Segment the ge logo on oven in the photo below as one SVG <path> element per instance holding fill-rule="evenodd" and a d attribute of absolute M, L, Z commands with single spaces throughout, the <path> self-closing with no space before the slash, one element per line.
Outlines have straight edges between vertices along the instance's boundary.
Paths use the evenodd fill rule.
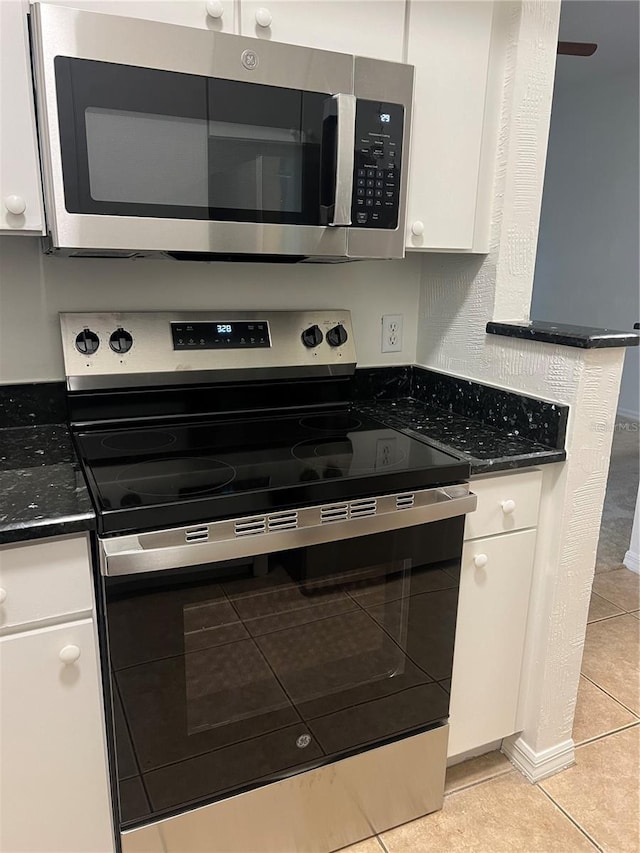
<path fill-rule="evenodd" d="M 296 743 L 297 747 L 302 749 L 308 747 L 311 742 L 311 736 L 308 734 L 303 734 L 297 738 Z"/>
<path fill-rule="evenodd" d="M 241 61 L 244 67 L 249 70 L 254 70 L 258 65 L 259 60 L 257 54 L 252 50 L 248 49 L 242 52 Z"/>

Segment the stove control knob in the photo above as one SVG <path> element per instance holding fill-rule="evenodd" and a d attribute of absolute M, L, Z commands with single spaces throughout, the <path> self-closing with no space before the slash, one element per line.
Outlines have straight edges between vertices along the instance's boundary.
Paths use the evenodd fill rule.
<path fill-rule="evenodd" d="M 337 347 L 342 345 L 347 341 L 348 335 L 346 330 L 342 324 L 338 324 L 327 332 L 327 342 L 333 347 Z"/>
<path fill-rule="evenodd" d="M 83 355 L 91 355 L 96 352 L 100 344 L 99 339 L 96 333 L 85 327 L 77 336 L 75 342 L 76 349 Z"/>
<path fill-rule="evenodd" d="M 133 342 L 132 334 L 120 327 L 111 334 L 109 341 L 110 348 L 116 353 L 121 354 L 125 354 L 131 349 Z"/>
<path fill-rule="evenodd" d="M 303 331 L 301 336 L 304 346 L 308 348 L 314 348 L 323 342 L 323 334 L 318 325 L 313 325 Z"/>

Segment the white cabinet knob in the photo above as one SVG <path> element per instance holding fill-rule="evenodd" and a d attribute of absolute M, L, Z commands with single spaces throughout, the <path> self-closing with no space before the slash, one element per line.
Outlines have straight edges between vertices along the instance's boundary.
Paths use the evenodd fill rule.
<path fill-rule="evenodd" d="M 23 197 L 13 194 L 4 197 L 4 203 L 8 212 L 15 215 L 19 215 L 23 214 L 26 208 L 26 203 Z"/>
<path fill-rule="evenodd" d="M 215 19 L 219 19 L 223 17 L 224 12 L 224 8 L 223 3 L 219 0 L 207 0 L 206 5 L 206 9 L 208 16 Z"/>
<path fill-rule="evenodd" d="M 270 26 L 272 22 L 272 15 L 269 9 L 265 7 L 259 7 L 256 11 L 255 18 L 257 25 L 261 27 L 266 28 Z"/>
<path fill-rule="evenodd" d="M 509 499 L 501 502 L 502 510 L 505 515 L 509 515 L 513 513 L 516 508 L 516 504 L 514 500 Z"/>
<path fill-rule="evenodd" d="M 414 236 L 422 236 L 424 232 L 424 223 L 419 220 L 414 221 L 411 227 L 411 231 Z"/>
<path fill-rule="evenodd" d="M 4 588 L 0 588 L 0 604 L 4 603 L 7 597 L 7 593 L 5 589 Z"/>
<path fill-rule="evenodd" d="M 61 649 L 59 653 L 59 658 L 66 666 L 74 663 L 81 657 L 81 650 L 77 645 L 69 644 Z"/>
<path fill-rule="evenodd" d="M 488 562 L 488 558 L 486 554 L 479 554 L 474 557 L 473 563 L 474 562 L 475 567 L 480 569 L 485 567 Z"/>

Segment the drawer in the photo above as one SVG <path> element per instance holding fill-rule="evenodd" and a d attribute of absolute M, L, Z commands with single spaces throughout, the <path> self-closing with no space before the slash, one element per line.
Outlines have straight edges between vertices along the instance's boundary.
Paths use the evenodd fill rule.
<path fill-rule="evenodd" d="M 0 631 L 6 634 L 12 627 L 59 617 L 91 612 L 93 608 L 93 597 L 92 576 L 87 538 L 82 536 L 61 539 L 39 540 L 33 543 L 2 546 L 0 552 Z"/>
<path fill-rule="evenodd" d="M 467 515 L 464 538 L 468 540 L 537 526 L 542 480 L 542 472 L 538 469 L 477 479 L 471 481 L 471 491 L 478 496 L 477 510 Z"/>

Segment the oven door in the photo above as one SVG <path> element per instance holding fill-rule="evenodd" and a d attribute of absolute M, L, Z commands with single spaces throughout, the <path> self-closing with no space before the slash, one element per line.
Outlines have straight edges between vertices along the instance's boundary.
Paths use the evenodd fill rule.
<path fill-rule="evenodd" d="M 463 515 L 431 523 L 230 561 L 150 573 L 104 578 L 121 826 L 128 828 L 254 788 L 441 725 L 448 715 L 464 519 Z"/>
<path fill-rule="evenodd" d="M 353 195 L 356 100 L 353 94 L 353 57 L 172 25 L 36 4 L 33 14 L 36 79 L 45 170 L 48 225 L 54 247 L 70 250 L 115 250 L 124 253 L 168 251 L 181 258 L 200 253 L 345 256 Z"/>

